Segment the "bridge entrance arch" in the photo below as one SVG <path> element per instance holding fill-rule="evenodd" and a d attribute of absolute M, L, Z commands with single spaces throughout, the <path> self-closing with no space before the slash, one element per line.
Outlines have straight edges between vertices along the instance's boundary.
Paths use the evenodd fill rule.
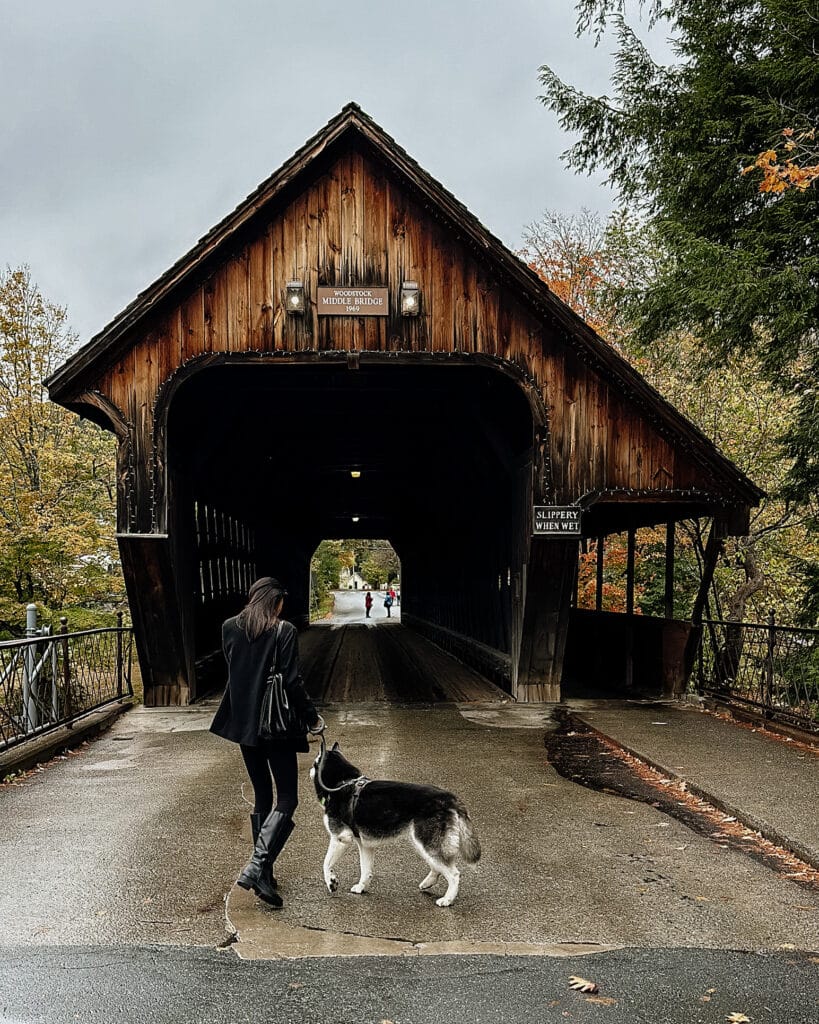
<path fill-rule="evenodd" d="M 309 561 L 320 539 L 380 536 L 391 543 L 402 561 L 403 620 L 440 641 L 447 633 L 470 639 L 483 669 L 509 691 L 517 684 L 511 665 L 520 643 L 520 602 L 514 600 L 528 552 L 534 438 L 545 426 L 535 422 L 523 383 L 486 361 L 419 359 L 409 354 L 400 359 L 361 358 L 350 365 L 345 357 L 303 361 L 264 360 L 253 356 L 206 362 L 165 393 L 157 408 L 158 434 L 163 438 L 158 460 L 166 476 L 166 522 L 187 648 L 194 650 L 194 672 L 201 689 L 206 682 L 208 659 L 218 655 L 219 625 L 237 606 L 255 576 L 275 573 L 289 588 L 288 616 L 302 626 L 309 621 Z"/>
<path fill-rule="evenodd" d="M 402 608 L 404 622 L 499 683 L 517 700 L 558 700 L 567 641 L 573 639 L 572 671 L 587 672 L 583 654 L 604 642 L 624 652 L 623 675 L 633 683 L 634 616 L 574 615 L 572 600 L 581 540 L 692 517 L 713 520 L 702 587 L 706 586 L 725 533 L 742 533 L 761 492 L 369 117 L 351 103 L 47 381 L 51 398 L 107 427 L 118 435 L 118 538 L 148 704 L 186 703 L 202 693 L 214 655 L 215 626 L 239 606 L 251 576 L 267 572 L 288 577 L 294 619 L 307 623 L 307 565 L 318 540 L 354 526 L 389 539 L 399 553 L 411 601 Z M 641 672 L 678 687 L 697 636 L 691 622 L 659 622 Z M 542 530 L 565 516 L 577 529 Z"/>

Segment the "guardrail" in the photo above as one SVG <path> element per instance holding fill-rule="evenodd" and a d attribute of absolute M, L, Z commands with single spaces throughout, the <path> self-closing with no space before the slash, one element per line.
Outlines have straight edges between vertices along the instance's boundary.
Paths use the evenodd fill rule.
<path fill-rule="evenodd" d="M 784 722 L 805 730 L 819 733 L 819 630 L 779 626 L 772 611 L 767 623 L 749 623 L 720 620 L 703 620 L 697 677 L 697 690 L 719 698 L 754 707 L 766 717 Z"/>
<path fill-rule="evenodd" d="M 59 725 L 70 723 L 80 715 L 120 698 L 133 695 L 131 677 L 133 634 L 131 628 L 122 626 L 122 613 L 118 613 L 118 626 L 69 632 L 66 618 L 62 616 L 60 632 L 53 634 L 48 626 L 37 628 L 35 605 L 29 605 L 27 611 L 26 639 L 0 642 L 0 751 Z"/>

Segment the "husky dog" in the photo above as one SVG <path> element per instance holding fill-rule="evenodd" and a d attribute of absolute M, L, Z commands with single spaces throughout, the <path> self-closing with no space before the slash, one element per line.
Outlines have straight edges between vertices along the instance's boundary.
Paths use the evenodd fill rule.
<path fill-rule="evenodd" d="M 322 748 L 310 771 L 318 798 L 324 808 L 324 821 L 330 840 L 323 867 L 323 878 L 331 894 L 338 889 L 338 879 L 333 869 L 343 854 L 355 843 L 360 857 L 360 879 L 350 890 L 357 894 L 366 892 L 372 879 L 374 846 L 384 840 L 406 834 L 430 869 L 419 885 L 420 890 L 429 890 L 442 876 L 447 884 L 446 893 L 435 902 L 440 907 L 450 907 L 458 895 L 460 876 L 459 863 L 474 864 L 480 859 L 481 848 L 464 805 L 454 794 L 435 787 L 390 781 L 370 780 L 341 755 L 338 742 L 330 749 Z"/>

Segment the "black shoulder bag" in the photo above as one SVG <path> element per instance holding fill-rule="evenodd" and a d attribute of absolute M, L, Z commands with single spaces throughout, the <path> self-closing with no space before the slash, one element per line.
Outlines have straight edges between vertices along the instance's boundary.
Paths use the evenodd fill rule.
<path fill-rule="evenodd" d="M 262 740 L 296 736 L 305 733 L 296 709 L 292 704 L 286 688 L 283 675 L 278 669 L 278 652 L 281 623 L 276 626 L 273 661 L 266 682 L 261 708 L 259 728 L 259 735 Z"/>

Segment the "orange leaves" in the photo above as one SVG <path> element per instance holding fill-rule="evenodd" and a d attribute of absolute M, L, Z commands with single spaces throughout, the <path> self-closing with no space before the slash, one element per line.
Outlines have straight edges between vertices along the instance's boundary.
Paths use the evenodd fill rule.
<path fill-rule="evenodd" d="M 763 193 L 779 194 L 791 188 L 804 191 L 819 177 L 819 151 L 816 146 L 816 129 L 810 129 L 797 132 L 792 128 L 785 128 L 781 131 L 785 143 L 778 143 L 787 155 L 780 158 L 776 149 L 768 149 L 760 153 L 752 163 L 741 170 L 743 175 L 755 170 L 762 170 L 762 179 L 759 185 L 759 191 Z"/>

